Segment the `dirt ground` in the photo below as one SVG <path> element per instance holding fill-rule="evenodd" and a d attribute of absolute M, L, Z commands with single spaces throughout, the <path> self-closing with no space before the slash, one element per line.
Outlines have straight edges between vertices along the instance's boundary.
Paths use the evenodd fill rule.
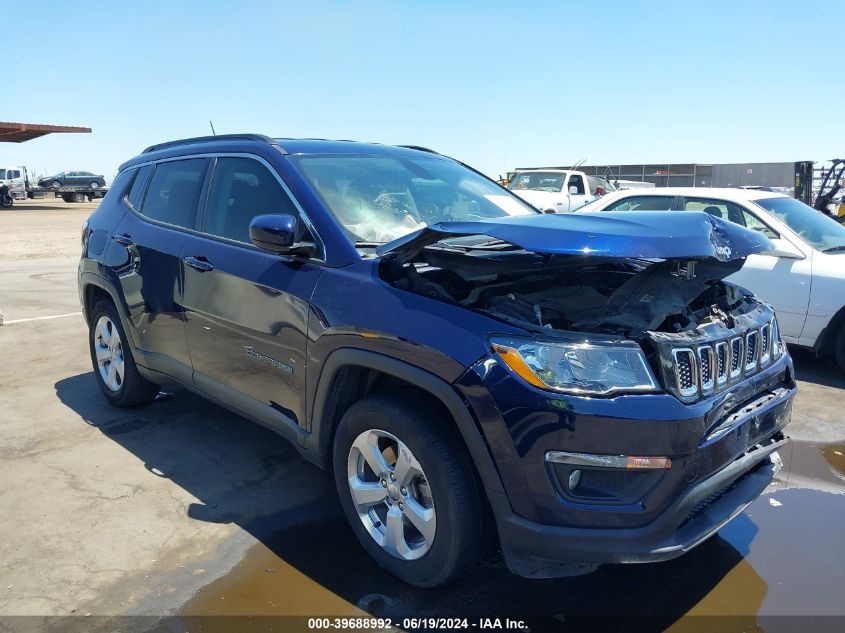
<path fill-rule="evenodd" d="M 17 201 L 13 209 L 0 211 L 0 261 L 45 258 L 67 256 L 74 251 L 74 245 L 80 245 L 81 229 L 84 221 L 98 205 L 98 202 L 86 203 L 67 203 L 60 199 L 46 198 L 42 200 L 34 200 L 22 202 Z"/>
<path fill-rule="evenodd" d="M 210 615 L 415 615 L 540 616 L 532 630 L 547 630 L 580 615 L 652 615 L 654 628 L 688 630 L 682 615 L 722 615 L 720 630 L 789 630 L 783 615 L 845 615 L 842 569 L 845 533 L 845 376 L 805 352 L 793 349 L 800 385 L 789 433 L 795 441 L 781 454 L 786 466 L 768 492 L 714 538 L 681 558 L 660 565 L 606 566 L 584 577 L 533 581 L 511 576 L 496 553 L 449 588 L 425 591 L 405 586 L 376 567 L 356 542 L 339 511 L 331 478 L 304 460 L 280 437 L 188 392 L 174 390 L 146 407 L 124 411 L 108 406 L 96 387 L 87 348 L 87 329 L 79 313 L 76 279 L 80 227 L 93 206 L 58 203 L 23 203 L 0 213 L 0 305 L 7 323 L 0 328 L 0 570 L 0 630 L 13 630 L 11 616 L 55 616 L 57 628 L 90 614 L 88 628 L 147 630 L 164 616 L 172 617 L 168 630 L 268 630 L 263 620 L 190 619 Z"/>

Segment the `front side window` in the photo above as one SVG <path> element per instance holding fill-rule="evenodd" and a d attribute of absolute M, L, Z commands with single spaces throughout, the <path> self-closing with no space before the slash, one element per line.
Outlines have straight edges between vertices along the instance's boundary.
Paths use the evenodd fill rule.
<path fill-rule="evenodd" d="M 150 218 L 181 227 L 194 228 L 197 208 L 209 160 L 204 158 L 169 161 L 156 165 L 140 210 L 142 214 Z"/>
<path fill-rule="evenodd" d="M 785 224 L 808 243 L 818 250 L 831 253 L 845 253 L 845 228 L 835 220 L 795 199 L 783 196 L 758 199 L 754 202 Z"/>
<path fill-rule="evenodd" d="M 684 210 L 701 211 L 719 218 L 733 222 L 749 229 L 758 231 L 775 240 L 779 235 L 748 210 L 735 203 L 723 200 L 704 198 L 685 198 Z"/>
<path fill-rule="evenodd" d="M 268 168 L 254 159 L 225 157 L 218 160 L 212 179 L 203 229 L 207 233 L 250 244 L 249 225 L 255 216 L 265 214 L 283 214 L 298 215 L 298 211 L 291 199 Z"/>
<path fill-rule="evenodd" d="M 289 157 L 353 241 L 383 243 L 435 223 L 446 221 L 473 221 L 511 216 L 537 214 L 536 210 L 520 199 L 477 173 L 452 160 L 439 157 L 422 157 L 344 154 L 340 155 L 294 155 Z"/>
<path fill-rule="evenodd" d="M 604 211 L 661 211 L 672 210 L 674 206 L 674 197 L 670 196 L 632 196 L 621 200 L 610 205 Z"/>
<path fill-rule="evenodd" d="M 580 175 L 571 175 L 568 184 L 568 190 L 570 190 L 574 187 L 576 190 L 575 195 L 585 195 L 585 188 L 584 184 L 583 179 Z"/>

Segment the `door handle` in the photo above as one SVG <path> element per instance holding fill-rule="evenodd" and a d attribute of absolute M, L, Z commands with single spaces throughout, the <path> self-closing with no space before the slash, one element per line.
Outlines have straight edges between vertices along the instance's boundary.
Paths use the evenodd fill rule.
<path fill-rule="evenodd" d="M 214 266 L 205 258 L 200 256 L 200 257 L 187 256 L 183 260 L 185 264 L 201 272 L 205 272 L 213 270 Z"/>
<path fill-rule="evenodd" d="M 112 240 L 124 246 L 128 247 L 133 245 L 134 243 L 130 236 L 127 234 L 123 234 L 121 235 L 112 235 Z"/>

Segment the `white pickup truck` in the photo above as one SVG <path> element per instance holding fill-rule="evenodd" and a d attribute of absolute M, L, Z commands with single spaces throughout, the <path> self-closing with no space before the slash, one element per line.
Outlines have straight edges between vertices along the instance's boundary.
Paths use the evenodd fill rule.
<path fill-rule="evenodd" d="M 563 213 L 573 211 L 606 192 L 609 182 L 602 191 L 602 186 L 598 185 L 599 191 L 593 191 L 596 187 L 584 172 L 574 170 L 554 169 L 525 169 L 517 170 L 510 183 L 509 188 L 514 193 L 536 208 L 547 213 Z"/>

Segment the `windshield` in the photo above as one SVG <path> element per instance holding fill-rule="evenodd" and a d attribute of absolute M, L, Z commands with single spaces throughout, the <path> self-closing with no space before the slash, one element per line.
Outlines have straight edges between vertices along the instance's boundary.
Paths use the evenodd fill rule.
<path fill-rule="evenodd" d="M 471 221 L 537 213 L 532 207 L 487 179 L 451 160 L 435 157 L 417 157 L 349 154 L 345 155 L 297 155 L 289 156 L 354 242 L 384 243 L 438 222 L 447 221 Z"/>
<path fill-rule="evenodd" d="M 753 202 L 769 212 L 790 228 L 813 247 L 823 252 L 845 252 L 845 228 L 833 219 L 795 199 L 787 197 L 773 197 L 760 199 Z"/>
<path fill-rule="evenodd" d="M 540 191 L 553 192 L 558 192 L 562 191 L 566 175 L 567 174 L 555 172 L 524 172 L 516 175 L 509 187 L 512 190 L 524 190 L 528 189 Z"/>

